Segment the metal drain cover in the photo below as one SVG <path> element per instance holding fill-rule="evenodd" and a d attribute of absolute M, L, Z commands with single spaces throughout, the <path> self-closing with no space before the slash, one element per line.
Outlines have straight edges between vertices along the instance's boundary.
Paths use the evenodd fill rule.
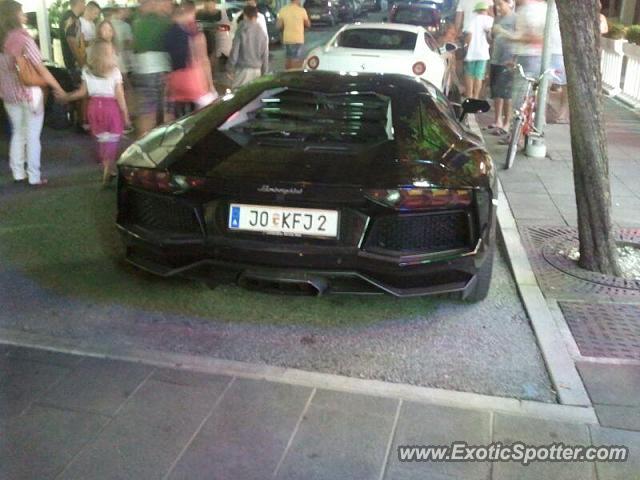
<path fill-rule="evenodd" d="M 525 226 L 520 229 L 524 245 L 540 286 L 546 295 L 564 301 L 582 301 L 586 302 L 601 301 L 621 301 L 627 303 L 640 301 L 640 282 L 602 275 L 578 268 L 576 264 L 559 254 L 559 250 L 565 250 L 572 246 L 577 245 L 577 233 L 575 228 L 561 227 Z M 617 240 L 625 243 L 640 244 L 640 229 L 627 228 L 618 230 L 616 234 Z"/>
<path fill-rule="evenodd" d="M 640 360 L 640 304 L 622 304 L 567 302 L 558 302 L 582 356 Z"/>

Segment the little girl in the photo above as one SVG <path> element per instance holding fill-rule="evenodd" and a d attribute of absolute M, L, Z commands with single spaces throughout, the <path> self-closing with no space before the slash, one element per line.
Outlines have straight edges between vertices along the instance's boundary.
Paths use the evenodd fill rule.
<path fill-rule="evenodd" d="M 92 46 L 90 50 L 87 65 L 82 72 L 82 84 L 79 89 L 62 97 L 64 101 L 73 101 L 90 96 L 87 113 L 91 132 L 95 137 L 98 143 L 98 157 L 103 166 L 103 184 L 107 185 L 116 174 L 115 165 L 120 140 L 125 126 L 130 127 L 130 121 L 123 88 L 123 81 L 121 73 L 117 66 L 117 60 L 112 43 L 99 39 Z"/>

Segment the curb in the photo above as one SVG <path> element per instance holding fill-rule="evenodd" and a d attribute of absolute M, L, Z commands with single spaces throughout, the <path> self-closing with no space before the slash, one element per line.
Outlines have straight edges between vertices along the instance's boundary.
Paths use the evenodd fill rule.
<path fill-rule="evenodd" d="M 559 402 L 566 405 L 591 406 L 590 399 L 575 366 L 574 362 L 568 351 L 561 332 L 538 285 L 523 245 L 514 219 L 500 183 L 498 183 L 499 189 L 498 212 L 498 226 L 506 248 L 508 261 L 514 276 L 518 290 L 528 315 L 539 346 L 553 385 L 557 393 Z"/>
<path fill-rule="evenodd" d="M 497 224 L 506 249 L 507 259 L 514 277 L 518 291 L 527 313 L 553 386 L 557 393 L 558 399 L 561 404 L 585 407 L 592 407 L 591 401 L 566 345 L 561 329 L 559 328 L 546 300 L 540 289 L 520 237 L 516 222 L 511 210 L 499 179 L 497 179 L 498 193 Z M 479 137 L 484 138 L 474 116 L 469 116 L 469 125 Z"/>
<path fill-rule="evenodd" d="M 203 356 L 169 353 L 160 351 L 123 347 L 109 347 L 33 333 L 21 332 L 0 328 L 0 344 L 99 358 L 141 363 L 158 367 L 180 369 L 210 374 L 222 375 L 339 391 L 471 410 L 487 411 L 571 423 L 598 424 L 594 409 L 590 407 L 550 404 L 539 402 L 403 384 L 397 384 L 376 380 L 357 379 L 338 375 L 219 359 Z"/>

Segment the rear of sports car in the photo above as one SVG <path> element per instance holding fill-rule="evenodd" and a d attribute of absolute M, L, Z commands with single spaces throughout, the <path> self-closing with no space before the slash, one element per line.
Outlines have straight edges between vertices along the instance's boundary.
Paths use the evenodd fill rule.
<path fill-rule="evenodd" d="M 140 268 L 164 276 L 183 275 L 215 283 L 233 281 L 247 288 L 302 294 L 343 293 L 389 293 L 400 297 L 458 291 L 475 299 L 480 271 L 490 269 L 493 240 L 494 210 L 491 191 L 473 186 L 449 188 L 400 181 L 407 173 L 389 160 L 397 151 L 388 99 L 374 93 L 325 95 L 275 90 L 230 117 L 216 132 L 186 149 L 179 159 L 164 168 L 135 167 L 136 162 L 120 162 L 118 222 L 127 250 L 127 259 Z M 307 116 L 312 103 L 316 124 L 324 124 L 324 129 L 301 127 L 300 116 Z"/>
<path fill-rule="evenodd" d="M 443 86 L 443 81 L 447 67 L 446 61 L 437 50 L 439 48 L 423 28 L 417 26 L 390 24 L 367 24 L 348 25 L 323 47 L 314 48 L 305 59 L 304 67 L 310 70 L 385 73 L 419 76 L 439 87 Z M 431 45 L 426 43 L 428 38 Z"/>

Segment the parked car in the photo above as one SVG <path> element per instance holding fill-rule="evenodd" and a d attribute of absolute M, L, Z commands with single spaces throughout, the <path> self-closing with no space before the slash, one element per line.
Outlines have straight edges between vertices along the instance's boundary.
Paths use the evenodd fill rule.
<path fill-rule="evenodd" d="M 379 11 L 380 9 L 380 1 L 378 0 L 362 0 L 362 4 L 364 12 L 372 12 Z"/>
<path fill-rule="evenodd" d="M 226 2 L 223 8 L 219 8 L 220 14 L 219 20 L 215 21 L 208 21 L 198 20 L 198 25 L 203 32 L 214 39 L 215 58 L 230 56 L 233 38 L 231 30 L 233 18 L 242 12 L 244 4 L 239 2 Z"/>
<path fill-rule="evenodd" d="M 358 17 L 366 15 L 367 11 L 367 8 L 365 2 L 368 0 L 353 0 L 356 5 L 357 15 Z"/>
<path fill-rule="evenodd" d="M 344 22 L 351 22 L 355 20 L 358 16 L 359 10 L 359 4 L 356 3 L 356 0 L 336 0 L 336 3 L 339 21 Z"/>
<path fill-rule="evenodd" d="M 339 8 L 337 2 L 334 0 L 305 0 L 304 7 L 313 26 L 314 25 L 320 23 L 324 23 L 332 26 L 336 25 L 339 19 Z"/>
<path fill-rule="evenodd" d="M 429 81 L 448 94 L 449 84 L 449 70 L 453 66 L 431 34 L 420 26 L 384 23 L 357 23 L 342 27 L 324 46 L 313 49 L 308 55 L 304 63 L 306 69 L 317 70 L 395 73 L 418 76 Z"/>
<path fill-rule="evenodd" d="M 454 114 L 448 100 L 431 83 L 404 75 L 294 71 L 265 76 L 198 112 L 158 128 L 128 148 L 119 160 L 117 226 L 121 233 L 128 261 L 141 269 L 166 277 L 181 275 L 213 283 L 233 281 L 246 288 L 303 294 L 384 292 L 401 297 L 458 291 L 468 300 L 483 300 L 489 289 L 495 244 L 496 175 L 492 160 L 479 137 L 468 131 Z M 462 106 L 464 112 L 487 111 L 488 102 L 468 99 Z"/>
<path fill-rule="evenodd" d="M 257 4 L 258 11 L 264 15 L 266 22 L 270 46 L 281 42 L 281 33 L 277 25 L 277 15 L 267 4 Z M 240 13 L 234 14 L 231 25 L 230 38 L 233 39 L 237 30 L 239 22 L 241 22 L 243 17 L 242 11 L 238 12 Z"/>
<path fill-rule="evenodd" d="M 389 0 L 387 4 L 389 10 L 395 5 L 399 5 L 409 3 L 418 3 L 431 4 L 436 8 L 442 13 L 447 12 L 450 10 L 455 10 L 457 3 L 455 0 Z"/>
<path fill-rule="evenodd" d="M 415 25 L 423 27 L 430 33 L 434 35 L 440 33 L 442 24 L 440 11 L 435 4 L 431 3 L 411 2 L 406 3 L 397 3 L 393 5 L 390 11 L 388 20 L 392 23 L 397 23 Z"/>
<path fill-rule="evenodd" d="M 350 0 L 352 4 L 354 14 L 354 18 L 359 18 L 363 16 L 364 15 L 363 4 L 362 0 Z"/>

